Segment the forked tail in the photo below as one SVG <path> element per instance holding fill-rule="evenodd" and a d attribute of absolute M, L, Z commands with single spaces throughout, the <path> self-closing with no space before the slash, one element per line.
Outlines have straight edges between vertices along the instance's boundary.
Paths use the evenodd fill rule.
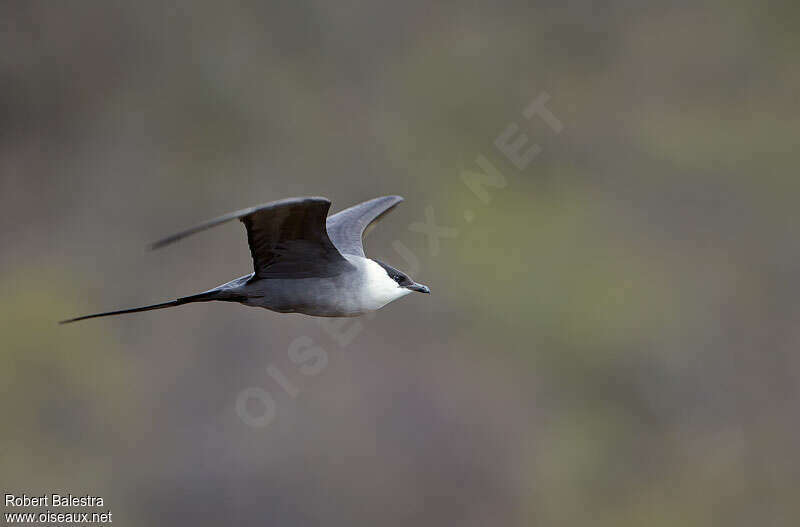
<path fill-rule="evenodd" d="M 59 324 L 64 324 L 94 318 L 147 311 L 167 308 L 195 302 L 203 302 L 217 300 L 221 300 L 218 295 L 219 291 L 213 290 L 210 291 L 186 297 L 182 297 L 172 301 L 140 307 L 114 311 L 92 314 L 60 321 Z"/>

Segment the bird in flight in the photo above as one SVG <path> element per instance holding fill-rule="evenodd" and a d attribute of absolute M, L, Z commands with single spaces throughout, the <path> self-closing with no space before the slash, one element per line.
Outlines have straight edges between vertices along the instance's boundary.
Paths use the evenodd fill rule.
<path fill-rule="evenodd" d="M 219 301 L 233 302 L 283 313 L 299 313 L 323 317 L 352 317 L 376 310 L 412 292 L 431 293 L 427 286 L 417 283 L 401 271 L 365 256 L 362 243 L 363 234 L 382 217 L 404 199 L 399 196 L 384 196 L 361 203 L 327 217 L 331 202 L 324 197 L 305 197 L 289 198 L 226 214 L 156 242 L 150 248 L 160 248 L 195 233 L 235 219 L 240 220 L 245 226 L 254 269 L 251 273 L 204 292 L 153 305 L 88 315 L 61 321 L 62 324 L 93 318 L 167 308 L 196 302 Z"/>

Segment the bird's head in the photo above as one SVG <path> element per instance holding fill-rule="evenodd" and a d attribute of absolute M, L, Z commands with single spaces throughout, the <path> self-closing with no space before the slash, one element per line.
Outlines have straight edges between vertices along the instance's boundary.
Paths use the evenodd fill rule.
<path fill-rule="evenodd" d="M 398 287 L 412 291 L 430 294 L 430 289 L 425 285 L 416 282 L 403 272 L 379 261 L 375 260 L 384 270 L 390 278 L 396 283 Z"/>

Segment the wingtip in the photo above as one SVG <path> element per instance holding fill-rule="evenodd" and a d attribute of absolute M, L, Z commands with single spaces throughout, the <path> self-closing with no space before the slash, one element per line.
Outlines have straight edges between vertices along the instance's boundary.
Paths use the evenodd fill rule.
<path fill-rule="evenodd" d="M 377 198 L 374 199 L 377 200 L 389 200 L 393 202 L 393 205 L 396 205 L 406 200 L 405 199 L 404 197 L 399 195 L 387 195 Z"/>
<path fill-rule="evenodd" d="M 151 243 L 147 245 L 147 249 L 150 251 L 158 250 L 177 241 L 186 236 L 182 232 L 181 234 L 168 237 Z"/>

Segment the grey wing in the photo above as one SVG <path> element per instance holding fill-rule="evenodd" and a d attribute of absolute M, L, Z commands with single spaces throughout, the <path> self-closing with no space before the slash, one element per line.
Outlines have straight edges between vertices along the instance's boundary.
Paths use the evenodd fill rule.
<path fill-rule="evenodd" d="M 227 214 L 161 240 L 153 244 L 153 248 L 162 247 L 195 233 L 237 218 L 245 224 L 256 278 L 300 278 L 334 276 L 352 268 L 328 237 L 325 226 L 325 221 L 331 201 L 320 197 L 301 197 L 281 200 Z"/>
<path fill-rule="evenodd" d="M 331 240 L 338 250 L 343 254 L 365 256 L 362 241 L 363 236 L 370 227 L 404 199 L 400 196 L 384 196 L 364 202 L 339 212 L 327 218 L 326 227 Z"/>

